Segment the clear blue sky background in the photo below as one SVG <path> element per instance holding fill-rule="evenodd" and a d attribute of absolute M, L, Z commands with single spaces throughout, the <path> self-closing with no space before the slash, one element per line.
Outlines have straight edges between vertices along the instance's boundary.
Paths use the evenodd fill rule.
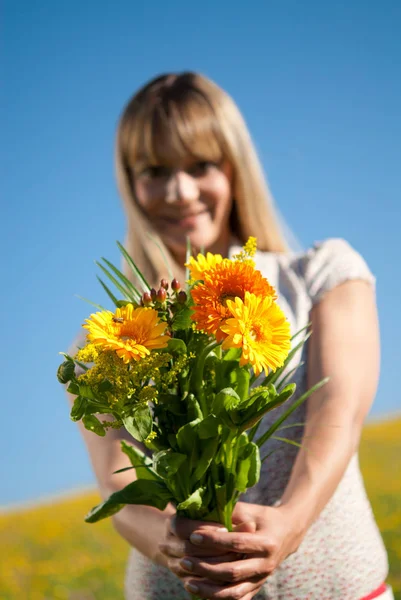
<path fill-rule="evenodd" d="M 117 118 L 128 97 L 149 78 L 166 71 L 199 70 L 214 79 L 235 98 L 249 124 L 280 210 L 305 247 L 327 237 L 345 237 L 363 254 L 377 278 L 382 334 L 382 378 L 372 415 L 392 412 L 400 407 L 399 377 L 401 360 L 400 270 L 401 248 L 400 206 L 401 170 L 401 4 L 397 0 L 333 2 L 287 0 L 238 2 L 134 1 L 74 0 L 67 2 L 6 0 L 3 4 L 3 36 L 2 155 L 3 179 L 0 248 L 2 255 L 2 330 L 1 357 L 2 429 L 0 437 L 1 469 L 0 504 L 29 500 L 94 482 L 88 460 L 75 424 L 70 421 L 67 403 L 54 375 L 60 360 L 57 352 L 67 348 L 90 308 L 73 294 L 104 301 L 93 261 L 103 256 L 119 262 L 114 240 L 124 238 L 124 220 L 113 175 L 113 144 Z"/>

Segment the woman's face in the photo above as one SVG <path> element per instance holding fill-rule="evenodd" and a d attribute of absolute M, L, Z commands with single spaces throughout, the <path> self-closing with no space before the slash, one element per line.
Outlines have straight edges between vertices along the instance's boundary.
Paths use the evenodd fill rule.
<path fill-rule="evenodd" d="M 226 161 L 220 164 L 192 159 L 188 159 L 181 164 L 173 166 L 155 164 L 137 164 L 133 170 L 135 193 L 138 203 L 164 242 L 179 262 L 185 257 L 186 237 L 190 240 L 192 247 L 197 249 L 204 248 L 213 252 L 227 253 L 230 238 L 229 219 L 232 206 L 232 168 Z"/>

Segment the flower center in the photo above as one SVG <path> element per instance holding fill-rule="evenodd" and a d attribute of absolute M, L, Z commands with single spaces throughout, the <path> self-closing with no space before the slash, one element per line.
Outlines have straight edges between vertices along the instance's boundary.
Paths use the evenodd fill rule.
<path fill-rule="evenodd" d="M 250 331 L 250 336 L 253 341 L 258 341 L 261 339 L 262 335 L 261 327 L 259 325 L 255 324 L 254 324 Z"/>
<path fill-rule="evenodd" d="M 223 293 L 220 297 L 220 303 L 225 307 L 227 307 L 227 300 L 235 301 L 236 296 L 237 297 L 241 297 L 239 298 L 243 299 L 240 295 L 236 294 L 231 294 L 233 293 L 225 292 L 227 293 Z"/>

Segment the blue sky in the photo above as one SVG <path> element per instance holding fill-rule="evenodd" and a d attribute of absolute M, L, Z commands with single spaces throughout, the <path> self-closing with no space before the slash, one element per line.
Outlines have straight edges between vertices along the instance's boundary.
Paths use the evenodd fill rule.
<path fill-rule="evenodd" d="M 103 256 L 119 263 L 115 241 L 124 239 L 124 219 L 115 186 L 113 167 L 113 145 L 117 118 L 130 95 L 149 78 L 166 71 L 197 70 L 212 78 L 232 95 L 243 112 L 258 149 L 279 208 L 304 247 L 328 237 L 344 237 L 363 254 L 377 279 L 382 341 L 382 371 L 379 391 L 371 414 L 380 415 L 400 409 L 399 384 L 395 383 L 401 361 L 400 269 L 401 109 L 401 5 L 397 0 L 340 2 L 300 1 L 201 2 L 105 2 L 101 0 L 38 3 L 3 1 L 3 41 L 2 148 L 3 181 L 0 250 L 3 255 L 1 308 L 3 316 L 1 354 L 2 375 L 1 504 L 30 500 L 94 482 L 89 462 L 76 426 L 69 420 L 68 404 L 55 377 L 60 351 L 67 348 L 90 308 L 73 295 L 77 294 L 103 302 L 93 261 Z"/>

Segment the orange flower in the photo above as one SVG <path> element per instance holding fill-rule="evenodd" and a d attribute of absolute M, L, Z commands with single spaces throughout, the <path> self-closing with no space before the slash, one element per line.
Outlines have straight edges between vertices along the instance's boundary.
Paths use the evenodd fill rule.
<path fill-rule="evenodd" d="M 276 293 L 274 289 L 259 271 L 255 270 L 253 266 L 245 262 L 233 261 L 225 259 L 202 273 L 203 282 L 196 285 L 191 291 L 194 302 L 192 319 L 196 322 L 196 328 L 211 334 L 215 334 L 219 342 L 227 336 L 220 329 L 226 319 L 232 316 L 227 306 L 227 300 L 233 300 L 237 297 L 244 301 L 246 291 L 263 298 L 268 297 L 276 298 Z"/>

